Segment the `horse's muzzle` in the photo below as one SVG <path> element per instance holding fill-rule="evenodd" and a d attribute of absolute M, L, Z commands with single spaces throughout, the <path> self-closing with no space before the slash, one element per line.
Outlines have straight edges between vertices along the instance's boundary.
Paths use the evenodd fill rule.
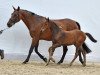
<path fill-rule="evenodd" d="M 12 25 L 9 23 L 7 23 L 7 26 L 10 28 Z"/>

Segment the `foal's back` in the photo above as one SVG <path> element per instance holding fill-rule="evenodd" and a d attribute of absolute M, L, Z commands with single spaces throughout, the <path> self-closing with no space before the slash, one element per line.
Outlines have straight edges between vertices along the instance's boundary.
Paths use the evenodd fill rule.
<path fill-rule="evenodd" d="M 79 30 L 75 29 L 76 30 L 69 31 L 61 30 L 57 35 L 55 39 L 57 43 L 59 43 L 63 45 L 74 45 L 72 44 L 76 45 L 79 44 L 83 44 L 84 40 L 85 42 L 86 37 L 85 33 Z"/>

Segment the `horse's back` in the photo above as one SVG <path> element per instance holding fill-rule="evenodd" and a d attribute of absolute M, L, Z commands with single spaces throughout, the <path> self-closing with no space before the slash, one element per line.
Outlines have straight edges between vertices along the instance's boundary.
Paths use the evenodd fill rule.
<path fill-rule="evenodd" d="M 58 25 L 62 27 L 63 29 L 68 31 L 76 29 L 79 29 L 77 24 L 76 21 L 75 21 L 71 19 L 66 18 L 64 19 L 51 20 L 54 22 Z"/>

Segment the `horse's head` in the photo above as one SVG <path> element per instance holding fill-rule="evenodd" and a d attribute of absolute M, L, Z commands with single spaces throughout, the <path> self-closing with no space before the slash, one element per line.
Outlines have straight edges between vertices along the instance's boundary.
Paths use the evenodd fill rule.
<path fill-rule="evenodd" d="M 8 22 L 7 25 L 9 27 L 11 27 L 16 23 L 20 21 L 20 16 L 19 12 L 20 8 L 19 6 L 16 10 L 13 6 L 14 11 L 11 15 L 11 17 Z"/>

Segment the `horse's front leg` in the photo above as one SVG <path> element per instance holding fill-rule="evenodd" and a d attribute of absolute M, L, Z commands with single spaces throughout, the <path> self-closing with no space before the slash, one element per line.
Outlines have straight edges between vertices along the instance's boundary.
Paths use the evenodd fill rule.
<path fill-rule="evenodd" d="M 31 54 L 33 51 L 34 46 L 31 44 L 31 45 L 28 55 L 26 59 L 23 63 L 25 64 L 29 61 Z"/>
<path fill-rule="evenodd" d="M 32 42 L 28 55 L 26 59 L 23 63 L 26 64 L 28 62 L 33 51 L 33 49 L 37 44 L 39 40 L 35 38 L 34 39 L 33 37 Z"/>
<path fill-rule="evenodd" d="M 38 52 L 39 41 L 38 43 L 35 47 L 35 51 L 41 59 L 43 59 L 44 62 L 47 62 L 47 58 L 46 58 Z"/>
<path fill-rule="evenodd" d="M 57 64 L 59 64 L 63 63 L 63 61 L 68 50 L 67 46 L 63 46 L 63 54 L 60 60 Z"/>

